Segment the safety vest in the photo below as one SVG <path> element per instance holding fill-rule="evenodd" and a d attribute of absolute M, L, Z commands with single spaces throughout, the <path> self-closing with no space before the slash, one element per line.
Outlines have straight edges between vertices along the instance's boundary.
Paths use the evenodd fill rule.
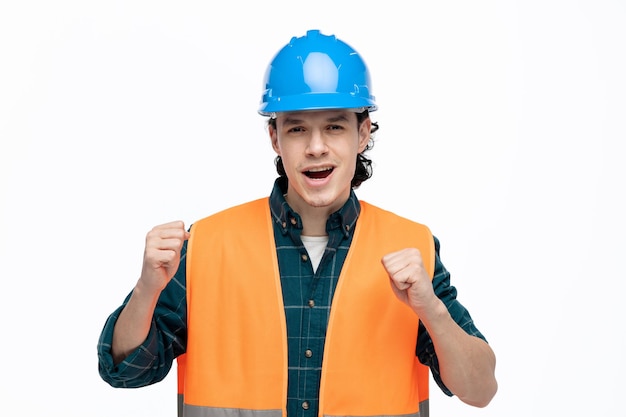
<path fill-rule="evenodd" d="M 188 336 L 186 353 L 178 358 L 179 415 L 187 417 L 286 417 L 287 379 L 287 333 L 279 270 L 268 198 L 262 198 L 221 212 L 198 221 L 192 226 L 187 255 L 187 314 Z M 381 260 L 385 254 L 409 247 L 420 249 L 427 272 L 433 277 L 435 252 L 433 238 L 428 228 L 361 201 L 361 210 L 351 246 L 340 275 L 332 304 L 327 331 L 319 396 L 319 416 L 399 416 L 428 417 L 429 370 L 417 360 L 415 352 L 419 318 L 410 308 L 396 298 Z"/>

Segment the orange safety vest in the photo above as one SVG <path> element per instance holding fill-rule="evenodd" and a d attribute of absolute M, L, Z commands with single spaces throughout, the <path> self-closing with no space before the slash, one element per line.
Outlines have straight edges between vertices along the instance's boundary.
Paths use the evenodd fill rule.
<path fill-rule="evenodd" d="M 225 417 L 235 415 L 249 417 L 286 417 L 287 379 L 287 333 L 279 270 L 268 198 L 262 198 L 221 212 L 198 221 L 192 226 L 187 255 L 187 313 L 188 337 L 186 353 L 178 358 L 179 415 L 187 417 Z M 426 269 L 433 279 L 435 253 L 433 237 L 427 227 L 361 201 L 361 210 L 352 243 L 339 278 L 330 313 L 323 359 L 319 403 L 319 416 L 401 416 L 428 417 L 429 370 L 417 360 L 415 353 L 419 319 L 411 309 L 395 297 L 381 259 L 385 254 L 409 247 L 420 249 Z"/>

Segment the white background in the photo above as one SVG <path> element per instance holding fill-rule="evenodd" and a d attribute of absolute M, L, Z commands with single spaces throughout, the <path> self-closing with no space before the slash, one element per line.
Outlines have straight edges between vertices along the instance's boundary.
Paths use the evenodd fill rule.
<path fill-rule="evenodd" d="M 401 3 L 389 1 L 243 2 L 176 1 L 4 1 L 0 6 L 0 251 L 1 266 L 0 415 L 109 416 L 175 416 L 175 374 L 155 386 L 133 390 L 113 389 L 99 379 L 95 346 L 105 319 L 133 286 L 139 274 L 145 234 L 154 225 L 179 218 L 188 223 L 231 205 L 269 194 L 275 173 L 263 118 L 256 114 L 264 71 L 274 53 L 295 35 L 300 36 L 313 27 L 342 38 L 358 50 L 369 64 L 380 110 L 372 115 L 381 125 L 373 151 L 374 176 L 357 191 L 359 197 L 429 225 L 442 242 L 442 257 L 465 304 L 497 353 L 499 392 L 488 408 L 475 410 L 431 387 L 432 416 L 616 416 L 623 412 L 625 361 L 623 286 L 626 243 L 624 143 L 626 136 L 626 4 L 619 1 L 448 1 Z"/>

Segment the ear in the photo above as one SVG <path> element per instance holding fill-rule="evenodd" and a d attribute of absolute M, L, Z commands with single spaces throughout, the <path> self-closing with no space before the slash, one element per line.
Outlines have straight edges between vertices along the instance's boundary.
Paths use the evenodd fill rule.
<path fill-rule="evenodd" d="M 272 147 L 277 154 L 280 155 L 280 149 L 278 145 L 278 140 L 277 131 L 273 126 L 269 125 L 268 128 L 268 132 L 269 134 Z"/>
<path fill-rule="evenodd" d="M 358 154 L 364 151 L 370 140 L 371 134 L 371 121 L 369 117 L 362 122 L 359 128 L 359 147 Z"/>

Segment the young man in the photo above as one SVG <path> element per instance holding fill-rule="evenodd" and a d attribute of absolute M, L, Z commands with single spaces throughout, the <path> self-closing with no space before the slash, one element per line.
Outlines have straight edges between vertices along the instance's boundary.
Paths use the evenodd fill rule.
<path fill-rule="evenodd" d="M 178 359 L 180 412 L 187 416 L 323 416 L 428 416 L 429 368 L 443 392 L 477 407 L 486 406 L 496 393 L 495 356 L 464 307 L 457 300 L 449 275 L 439 259 L 439 242 L 425 226 L 358 200 L 353 190 L 371 176 L 371 162 L 365 155 L 377 126 L 368 115 L 376 109 L 368 69 L 359 54 L 343 41 L 311 30 L 305 36 L 292 39 L 273 59 L 266 74 L 266 87 L 259 113 L 269 117 L 268 128 L 279 176 L 269 197 L 233 207 L 194 223 L 188 232 L 181 221 L 157 226 L 147 234 L 142 273 L 128 299 L 107 319 L 98 346 L 100 375 L 114 387 L 138 387 L 158 382 L 167 375 L 174 360 Z"/>

